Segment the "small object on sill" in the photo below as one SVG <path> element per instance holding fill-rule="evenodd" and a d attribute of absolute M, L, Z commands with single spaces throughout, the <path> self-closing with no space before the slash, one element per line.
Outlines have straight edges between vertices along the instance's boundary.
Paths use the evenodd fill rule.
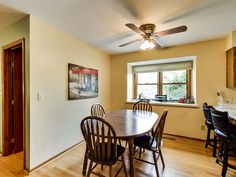
<path fill-rule="evenodd" d="M 141 101 L 145 101 L 150 102 L 150 99 L 142 98 L 138 99 Z"/>
<path fill-rule="evenodd" d="M 191 96 L 187 96 L 183 98 L 184 100 L 183 104 L 184 103 L 189 104 L 194 104 L 194 98 Z"/>
<path fill-rule="evenodd" d="M 180 103 L 185 103 L 185 99 L 183 98 L 181 98 L 177 101 Z"/>
<path fill-rule="evenodd" d="M 163 102 L 167 102 L 167 95 L 155 95 L 155 101 Z"/>

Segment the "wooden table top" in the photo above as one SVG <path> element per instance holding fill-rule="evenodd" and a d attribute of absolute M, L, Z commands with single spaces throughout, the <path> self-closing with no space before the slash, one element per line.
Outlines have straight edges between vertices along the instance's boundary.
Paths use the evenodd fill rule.
<path fill-rule="evenodd" d="M 159 117 L 156 113 L 152 112 L 139 111 L 127 110 L 116 110 L 105 114 L 104 119 L 112 125 L 116 132 L 117 137 L 122 138 L 127 138 L 139 136 L 144 134 L 150 131 L 155 124 L 159 119 Z"/>

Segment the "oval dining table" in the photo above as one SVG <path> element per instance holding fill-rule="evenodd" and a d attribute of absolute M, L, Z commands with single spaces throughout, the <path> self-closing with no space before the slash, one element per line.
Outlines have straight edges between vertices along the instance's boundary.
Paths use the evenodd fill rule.
<path fill-rule="evenodd" d="M 116 133 L 117 137 L 117 138 L 126 140 L 128 142 L 129 146 L 129 156 L 130 170 L 129 168 L 130 177 L 134 177 L 135 175 L 134 171 L 133 158 L 133 146 L 134 138 L 145 134 L 151 131 L 154 125 L 158 122 L 159 118 L 157 114 L 153 112 L 143 111 L 135 110 L 137 111 L 131 110 L 117 110 L 104 114 L 104 119 L 112 125 Z M 84 158 L 83 168 L 83 172 L 84 176 L 86 174 L 87 162 L 87 158 Z"/>

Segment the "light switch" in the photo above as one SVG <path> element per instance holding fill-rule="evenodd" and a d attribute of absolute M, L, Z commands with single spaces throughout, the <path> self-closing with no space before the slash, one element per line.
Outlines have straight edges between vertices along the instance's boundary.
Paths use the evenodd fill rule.
<path fill-rule="evenodd" d="M 44 101 L 45 97 L 44 93 L 42 92 L 38 92 L 38 101 Z"/>

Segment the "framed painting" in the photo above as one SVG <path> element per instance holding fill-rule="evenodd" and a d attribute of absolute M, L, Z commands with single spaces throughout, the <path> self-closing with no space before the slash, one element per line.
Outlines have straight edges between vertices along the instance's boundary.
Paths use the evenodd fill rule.
<path fill-rule="evenodd" d="M 69 63 L 68 66 L 68 98 L 69 100 L 82 99 L 97 97 L 98 95 L 98 70 L 85 67 Z"/>

